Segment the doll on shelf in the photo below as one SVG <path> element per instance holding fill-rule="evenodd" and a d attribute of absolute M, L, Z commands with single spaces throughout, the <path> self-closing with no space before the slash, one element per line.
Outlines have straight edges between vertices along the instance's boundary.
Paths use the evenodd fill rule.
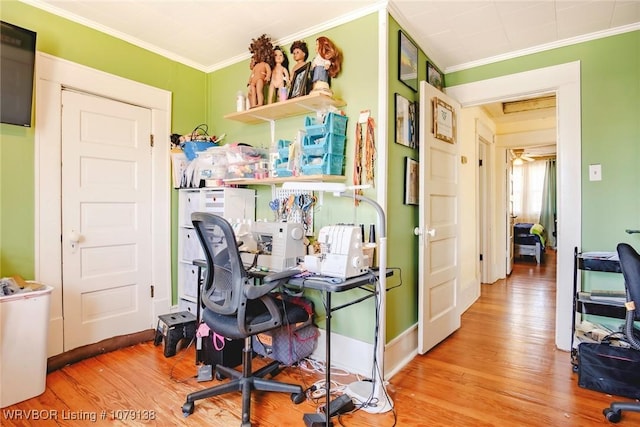
<path fill-rule="evenodd" d="M 294 41 L 291 46 L 290 51 L 295 62 L 292 70 L 290 71 L 293 76 L 297 70 L 301 67 L 305 65 L 308 57 L 308 51 L 307 44 L 302 40 Z"/>
<path fill-rule="evenodd" d="M 271 80 L 272 70 L 274 63 L 273 47 L 269 38 L 264 34 L 257 39 L 253 39 L 249 49 L 252 54 L 250 64 L 251 74 L 248 83 L 248 96 L 250 108 L 264 105 L 264 90 L 266 86 Z"/>
<path fill-rule="evenodd" d="M 288 68 L 288 59 L 285 53 L 279 45 L 274 48 L 274 62 L 275 64 L 272 71 L 271 79 L 268 96 L 268 103 L 272 103 L 276 100 L 283 101 L 287 99 L 287 87 L 290 81 L 290 76 Z"/>
<path fill-rule="evenodd" d="M 333 94 L 330 88 L 331 82 L 331 78 L 335 78 L 341 71 L 341 67 L 342 55 L 340 51 L 331 40 L 324 36 L 316 38 L 316 55 L 311 64 L 312 76 L 312 91 L 324 91 Z"/>

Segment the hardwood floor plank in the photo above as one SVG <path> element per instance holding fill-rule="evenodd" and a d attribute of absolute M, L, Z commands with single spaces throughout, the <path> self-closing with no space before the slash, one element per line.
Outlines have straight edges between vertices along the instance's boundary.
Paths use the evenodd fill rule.
<path fill-rule="evenodd" d="M 544 264 L 517 262 L 510 278 L 482 287 L 482 296 L 462 317 L 462 328 L 425 355 L 418 356 L 392 378 L 387 388 L 394 402 L 396 413 L 374 414 L 358 411 L 333 420 L 336 426 L 359 427 L 424 426 L 520 427 L 559 426 L 609 426 L 601 411 L 613 400 L 632 401 L 577 387 L 577 375 L 571 369 L 569 354 L 555 349 L 555 253 L 549 253 Z M 197 401 L 192 415 L 184 419 L 181 408 L 188 393 L 218 384 L 216 380 L 205 382 L 196 382 L 195 350 L 190 346 L 169 359 L 164 357 L 162 347 L 146 342 L 77 362 L 50 373 L 47 378 L 47 389 L 42 395 L 1 410 L 0 425 L 5 426 L 153 426 L 236 426 L 240 424 L 241 395 L 237 393 Z M 309 400 L 297 406 L 292 403 L 288 394 L 255 392 L 252 396 L 252 422 L 255 427 L 303 426 L 302 414 L 316 411 L 319 403 Z M 310 385 L 324 376 L 320 373 L 310 373 L 292 366 L 275 377 L 281 381 Z M 640 413 L 624 413 L 620 427 L 640 425 Z M 18 409 L 22 416 L 40 414 L 40 419 L 57 410 L 57 419 L 15 420 Z M 96 420 L 74 419 L 84 415 L 95 414 Z M 254 368 L 265 362 L 257 357 Z M 347 383 L 353 379 L 334 377 Z"/>

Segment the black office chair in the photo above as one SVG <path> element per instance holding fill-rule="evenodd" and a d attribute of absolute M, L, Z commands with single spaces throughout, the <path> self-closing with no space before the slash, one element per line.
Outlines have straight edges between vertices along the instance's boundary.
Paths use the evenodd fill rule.
<path fill-rule="evenodd" d="M 231 392 L 242 391 L 242 427 L 251 427 L 250 416 L 251 390 L 269 391 L 291 393 L 291 399 L 296 403 L 300 403 L 304 394 L 301 386 L 264 379 L 267 374 L 273 376 L 280 371 L 280 363 L 276 361 L 255 372 L 252 372 L 252 336 L 267 331 L 308 320 L 310 316 L 303 308 L 273 296 L 271 292 L 285 282 L 296 271 L 287 271 L 264 276 L 257 284 L 254 277 L 244 268 L 232 227 L 224 218 L 210 213 L 197 212 L 192 214 L 191 218 L 204 251 L 207 264 L 201 300 L 204 306 L 203 320 L 214 332 L 231 339 L 244 339 L 243 361 L 242 372 L 220 365 L 216 366 L 216 378 L 227 377 L 230 381 L 223 384 L 189 394 L 182 408 L 185 417 L 194 412 L 194 401 Z"/>
<path fill-rule="evenodd" d="M 625 340 L 629 343 L 632 348 L 640 351 L 640 331 L 634 325 L 634 321 L 640 321 L 640 256 L 631 245 L 624 243 L 620 243 L 617 247 L 620 265 L 624 279 L 627 298 L 627 311 L 624 329 Z M 609 407 L 604 409 L 603 413 L 608 421 L 615 423 L 619 422 L 621 418 L 621 411 L 627 411 L 640 412 L 640 402 L 613 402 Z"/>

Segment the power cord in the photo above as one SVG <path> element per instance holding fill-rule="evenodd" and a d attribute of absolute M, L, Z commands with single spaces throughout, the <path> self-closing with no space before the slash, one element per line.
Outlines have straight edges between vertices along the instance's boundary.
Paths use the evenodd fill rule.
<path fill-rule="evenodd" d="M 187 351 L 195 341 L 195 335 L 194 333 L 194 337 L 192 337 L 188 345 L 184 349 L 184 350 L 179 358 L 177 358 L 173 364 L 170 369 L 169 375 L 169 379 L 170 379 L 177 383 L 183 383 L 192 378 L 196 378 L 198 376 L 196 375 L 195 375 L 181 379 L 176 379 L 173 375 L 174 368 L 175 368 L 178 363 L 182 361 L 188 352 Z"/>

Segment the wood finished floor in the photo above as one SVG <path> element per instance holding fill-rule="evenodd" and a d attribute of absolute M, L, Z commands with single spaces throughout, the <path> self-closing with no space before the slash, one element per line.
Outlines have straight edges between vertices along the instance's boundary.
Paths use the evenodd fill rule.
<path fill-rule="evenodd" d="M 609 426 L 601 412 L 613 400 L 630 401 L 577 387 L 577 375 L 572 372 L 569 354 L 556 349 L 554 343 L 555 305 L 555 254 L 551 253 L 543 266 L 530 261 L 518 262 L 509 278 L 490 285 L 482 285 L 482 297 L 462 316 L 462 328 L 427 354 L 419 356 L 391 379 L 388 390 L 395 404 L 395 413 L 369 414 L 361 411 L 335 419 L 334 425 L 349 426 L 501 426 Z M 121 426 L 153 425 L 162 426 L 238 426 L 240 422 L 240 393 L 196 402 L 195 413 L 185 419 L 180 409 L 187 393 L 213 385 L 217 381 L 196 383 L 193 348 L 188 349 L 171 358 L 164 358 L 162 348 L 147 342 L 79 362 L 48 374 L 46 391 L 39 396 L 1 410 L 0 425 L 5 426 L 81 426 L 98 425 Z M 259 427 L 303 426 L 302 414 L 315 411 L 317 405 L 309 401 L 294 406 L 288 395 L 256 392 L 252 396 L 252 423 Z M 290 368 L 277 376 L 278 380 L 310 385 L 322 376 Z M 47 417 L 50 410 L 57 410 L 57 420 L 9 420 L 9 416 L 36 414 Z M 640 413 L 624 413 L 620 426 L 640 426 Z M 152 410 L 156 420 L 146 421 L 131 420 L 132 416 L 145 416 Z"/>

